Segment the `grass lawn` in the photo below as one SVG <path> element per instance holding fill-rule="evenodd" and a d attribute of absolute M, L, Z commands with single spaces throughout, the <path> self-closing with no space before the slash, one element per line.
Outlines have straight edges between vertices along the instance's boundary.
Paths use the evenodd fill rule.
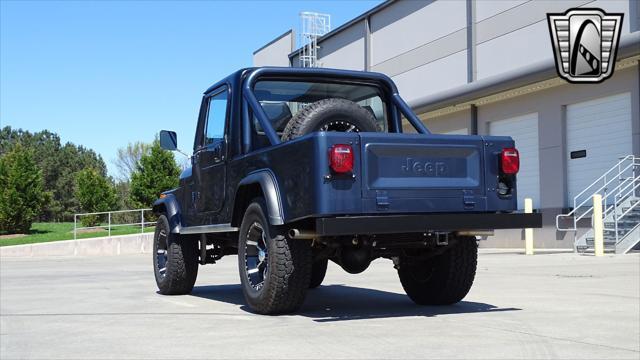
<path fill-rule="evenodd" d="M 25 244 L 47 242 L 73 239 L 73 222 L 66 223 L 33 223 L 30 232 L 23 236 L 10 237 L 6 235 L 0 235 L 0 246 L 4 246 Z M 111 235 L 120 235 L 131 234 L 140 232 L 140 226 L 124 226 L 112 228 Z M 105 225 L 105 230 L 96 229 L 90 232 L 80 232 L 76 235 L 78 239 L 85 238 L 101 237 L 108 236 L 108 232 Z M 153 232 L 155 227 L 149 226 L 145 228 L 145 232 Z"/>

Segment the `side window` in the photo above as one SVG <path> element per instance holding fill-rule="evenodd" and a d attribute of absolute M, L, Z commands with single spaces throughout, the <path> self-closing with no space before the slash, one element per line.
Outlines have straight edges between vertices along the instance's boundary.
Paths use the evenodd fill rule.
<path fill-rule="evenodd" d="M 208 107 L 206 124 L 205 128 L 204 145 L 208 145 L 222 139 L 223 140 L 226 120 L 228 91 L 226 90 L 216 95 L 210 97 Z"/>

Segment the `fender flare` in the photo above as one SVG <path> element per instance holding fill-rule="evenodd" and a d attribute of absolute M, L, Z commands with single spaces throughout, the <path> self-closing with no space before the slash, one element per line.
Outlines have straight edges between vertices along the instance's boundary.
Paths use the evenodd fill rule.
<path fill-rule="evenodd" d="M 237 186 L 233 214 L 236 210 L 235 208 L 238 204 L 237 199 L 242 187 L 250 185 L 257 184 L 261 187 L 262 192 L 264 196 L 267 208 L 267 217 L 271 225 L 284 225 L 284 215 L 278 184 L 274 175 L 271 171 L 267 169 L 258 170 L 251 173 L 241 180 Z"/>
<path fill-rule="evenodd" d="M 167 217 L 171 231 L 171 233 L 180 233 L 181 225 L 181 211 L 180 206 L 174 194 L 169 193 L 164 195 L 166 197 L 160 198 L 153 203 L 152 209 L 155 214 L 159 214 L 164 213 Z"/>

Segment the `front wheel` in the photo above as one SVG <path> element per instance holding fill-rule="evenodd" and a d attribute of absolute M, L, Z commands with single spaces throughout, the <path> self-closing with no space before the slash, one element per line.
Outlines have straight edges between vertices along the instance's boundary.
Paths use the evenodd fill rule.
<path fill-rule="evenodd" d="M 165 215 L 161 215 L 158 219 L 154 235 L 153 248 L 153 260 L 155 279 L 160 293 L 164 295 L 180 295 L 190 293 L 196 281 L 198 269 L 198 246 L 197 242 L 184 236 L 177 234 L 171 233 L 168 220 Z"/>
<path fill-rule="evenodd" d="M 477 244 L 474 237 L 460 237 L 452 247 L 442 254 L 423 261 L 411 261 L 407 258 L 401 259 L 400 266 L 398 272 L 401 283 L 408 296 L 416 303 L 422 305 L 449 305 L 459 302 L 467 295 L 474 281 L 477 264 Z"/>
<path fill-rule="evenodd" d="M 310 281 L 312 254 L 310 245 L 307 241 L 291 239 L 286 237 L 269 224 L 266 218 L 266 205 L 264 199 L 258 198 L 253 200 L 246 210 L 239 232 L 238 259 L 240 278 L 245 299 L 249 306 L 255 311 L 262 314 L 276 314 L 293 312 L 301 305 L 304 300 Z"/>

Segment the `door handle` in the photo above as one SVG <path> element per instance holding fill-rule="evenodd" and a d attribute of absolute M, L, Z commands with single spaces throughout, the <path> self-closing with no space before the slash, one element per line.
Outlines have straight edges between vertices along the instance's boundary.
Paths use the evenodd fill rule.
<path fill-rule="evenodd" d="M 221 146 L 216 146 L 212 151 L 213 160 L 216 161 L 220 161 L 221 159 L 222 150 Z"/>

